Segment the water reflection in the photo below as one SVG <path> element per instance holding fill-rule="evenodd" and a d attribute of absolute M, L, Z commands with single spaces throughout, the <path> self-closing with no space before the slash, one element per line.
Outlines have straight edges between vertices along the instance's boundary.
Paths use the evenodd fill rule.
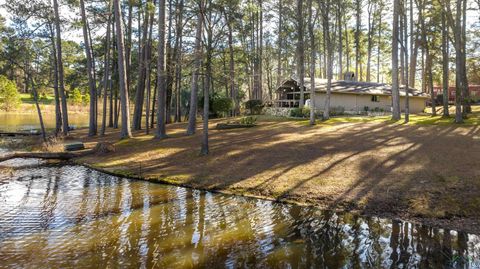
<path fill-rule="evenodd" d="M 40 128 L 38 117 L 37 113 L 8 113 L 2 112 L 0 115 L 0 131 L 7 132 L 27 131 L 32 130 L 39 130 Z M 69 120 L 69 124 L 78 128 L 88 126 L 88 113 L 78 113 L 70 115 Z M 55 129 L 55 114 L 49 113 L 44 113 L 43 118 L 46 129 Z"/>
<path fill-rule="evenodd" d="M 66 165 L 62 166 L 16 169 L 13 174 L 0 176 L 0 223 L 0 267 L 73 267 L 77 268 L 94 267 L 172 268 L 239 267 L 308 268 L 443 268 L 456 267 L 463 268 L 478 261 L 480 254 L 480 241 L 478 236 L 446 230 L 442 230 L 385 219 L 359 217 L 355 215 L 323 212 L 314 208 L 278 204 L 261 200 L 215 194 L 183 188 L 117 178 L 82 167 Z"/>

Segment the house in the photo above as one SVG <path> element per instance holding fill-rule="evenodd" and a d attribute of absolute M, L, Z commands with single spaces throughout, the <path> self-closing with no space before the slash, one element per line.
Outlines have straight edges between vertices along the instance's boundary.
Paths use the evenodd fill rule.
<path fill-rule="evenodd" d="M 469 88 L 470 98 L 475 101 L 480 101 L 480 85 L 469 85 L 468 90 Z M 448 90 L 449 102 L 454 103 L 455 101 L 456 86 L 449 86 Z M 433 86 L 433 91 L 435 95 L 435 97 L 439 95 L 439 94 L 443 94 L 443 90 L 442 86 Z"/>
<path fill-rule="evenodd" d="M 391 111 L 392 104 L 391 93 L 392 90 L 390 85 L 378 83 L 350 81 L 344 80 L 332 80 L 330 107 L 335 108 L 340 107 L 347 112 L 358 113 L 367 110 Z M 288 79 L 281 84 L 276 90 L 274 104 L 275 107 L 299 107 L 300 97 L 300 88 L 297 79 Z M 431 97 L 427 94 L 415 89 L 409 88 L 409 97 L 410 113 L 422 113 L 426 105 L 426 100 Z M 315 79 L 314 96 L 316 110 L 323 110 L 325 104 L 327 79 Z M 304 100 L 310 99 L 310 78 L 305 78 L 304 83 Z M 403 86 L 400 90 L 400 105 L 403 112 L 405 105 L 405 91 Z"/>

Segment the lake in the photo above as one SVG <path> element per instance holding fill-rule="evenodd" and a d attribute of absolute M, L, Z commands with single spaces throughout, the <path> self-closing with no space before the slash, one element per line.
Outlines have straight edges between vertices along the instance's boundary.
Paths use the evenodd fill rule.
<path fill-rule="evenodd" d="M 140 268 L 231 268 L 246 267 L 279 268 L 477 268 L 480 257 L 480 236 L 465 233 L 434 228 L 402 221 L 320 210 L 313 207 L 297 206 L 257 199 L 215 193 L 111 176 L 82 166 L 67 164 L 53 165 L 37 160 L 14 159 L 3 163 L 0 178 L 0 268 L 117 268 L 121 267 Z"/>
<path fill-rule="evenodd" d="M 35 113 L 27 113 L 23 114 L 15 113 L 8 113 L 0 110 L 0 131 L 9 132 L 25 131 L 34 130 L 40 130 L 40 127 L 38 115 Z M 88 113 L 78 113 L 69 115 L 69 125 L 77 128 L 82 127 L 88 127 L 88 119 L 89 121 Z M 46 114 L 46 113 L 42 115 L 44 120 L 45 127 L 48 129 L 55 129 L 55 114 Z M 99 118 L 99 122 L 102 120 Z"/>

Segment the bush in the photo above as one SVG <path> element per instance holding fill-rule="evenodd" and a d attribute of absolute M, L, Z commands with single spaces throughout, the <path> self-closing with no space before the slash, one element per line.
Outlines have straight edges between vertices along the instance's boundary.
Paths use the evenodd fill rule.
<path fill-rule="evenodd" d="M 70 103 L 74 105 L 78 105 L 82 104 L 82 95 L 79 89 L 78 88 L 74 88 L 72 92 L 69 99 L 70 99 Z"/>
<path fill-rule="evenodd" d="M 250 111 L 250 114 L 261 114 L 262 110 L 264 106 L 263 101 L 258 99 L 251 99 L 253 100 L 248 100 L 245 104 L 245 108 Z"/>
<path fill-rule="evenodd" d="M 82 104 L 85 106 L 89 104 L 90 100 L 90 95 L 91 94 L 87 93 L 83 95 L 82 98 Z"/>
<path fill-rule="evenodd" d="M 7 111 L 11 110 L 17 107 L 20 103 L 20 96 L 17 90 L 15 83 L 4 76 L 0 76 L 0 108 Z"/>
<path fill-rule="evenodd" d="M 217 97 L 212 100 L 212 109 L 211 107 L 212 112 L 213 112 L 218 115 L 223 115 L 223 116 L 227 114 L 232 110 L 233 106 L 233 101 L 231 98 L 223 97 Z"/>
<path fill-rule="evenodd" d="M 344 115 L 345 113 L 345 108 L 341 106 L 337 106 L 335 107 L 331 107 L 330 110 L 330 114 L 331 116 L 335 116 Z"/>
<path fill-rule="evenodd" d="M 254 125 L 256 123 L 257 119 L 258 118 L 254 117 L 248 116 L 249 117 L 244 117 L 239 120 L 240 124 L 245 125 Z"/>
<path fill-rule="evenodd" d="M 295 108 L 290 111 L 290 115 L 291 117 L 295 117 L 308 118 L 310 115 L 310 108 L 308 107 L 304 107 L 303 109 L 299 108 Z"/>

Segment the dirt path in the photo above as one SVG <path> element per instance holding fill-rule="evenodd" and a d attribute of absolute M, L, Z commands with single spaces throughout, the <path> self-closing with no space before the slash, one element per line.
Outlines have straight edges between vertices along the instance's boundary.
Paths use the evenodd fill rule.
<path fill-rule="evenodd" d="M 93 146 L 98 141 L 116 141 L 116 152 L 101 156 L 89 156 L 78 160 L 99 168 L 125 175 L 135 176 L 204 189 L 211 189 L 240 194 L 267 197 L 280 200 L 311 204 L 324 208 L 359 211 L 363 214 L 395 217 L 442 227 L 480 233 L 480 127 L 436 126 L 412 126 L 383 123 L 354 123 L 330 125 L 305 126 L 296 122 L 262 122 L 256 128 L 229 130 L 212 130 L 210 138 L 211 155 L 199 157 L 201 130 L 191 137 L 184 136 L 185 124 L 174 124 L 167 126 L 170 138 L 159 141 L 140 132 L 134 133 L 135 138 L 118 142 L 119 133 L 111 132 L 105 138 L 86 139 L 86 130 L 79 130 L 74 133 L 77 139 L 81 139 Z"/>

